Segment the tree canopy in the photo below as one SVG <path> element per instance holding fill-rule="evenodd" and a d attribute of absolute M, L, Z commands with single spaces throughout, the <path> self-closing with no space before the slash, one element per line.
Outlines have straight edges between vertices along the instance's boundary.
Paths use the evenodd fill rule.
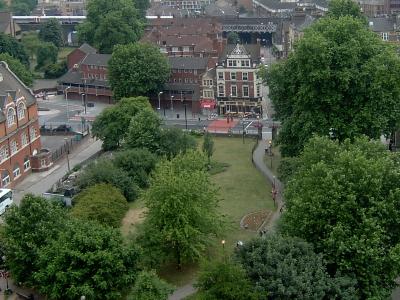
<path fill-rule="evenodd" d="M 349 16 L 334 18 L 322 18 L 305 31 L 304 37 L 296 44 L 295 50 L 286 61 L 274 65 L 268 70 L 264 69 L 259 73 L 270 87 L 270 96 L 276 112 L 276 117 L 282 121 L 282 127 L 278 138 L 281 145 L 280 149 L 283 156 L 294 156 L 299 154 L 305 142 L 315 133 L 322 135 L 331 134 L 341 141 L 364 134 L 372 138 L 377 138 L 382 134 L 389 134 L 395 129 L 400 116 L 400 59 L 392 48 L 379 39 L 377 35 L 368 29 L 362 21 Z"/>
<path fill-rule="evenodd" d="M 104 150 L 114 150 L 118 148 L 127 134 L 127 128 L 129 127 L 132 117 L 144 109 L 151 107 L 147 97 L 138 97 L 132 98 L 123 98 L 113 106 L 103 110 L 93 123 L 92 130 L 92 135 L 103 141 L 103 145 L 102 146 Z"/>
<path fill-rule="evenodd" d="M 62 31 L 60 23 L 55 19 L 51 19 L 41 24 L 39 33 L 38 35 L 39 39 L 45 42 L 50 42 L 54 44 L 57 48 L 60 48 L 63 44 Z"/>
<path fill-rule="evenodd" d="M 56 46 L 51 42 L 44 42 L 38 47 L 36 56 L 37 58 L 37 64 L 36 69 L 39 69 L 45 67 L 46 65 L 55 64 L 57 60 L 58 52 L 58 50 Z"/>
<path fill-rule="evenodd" d="M 38 261 L 39 269 L 34 275 L 37 282 L 39 291 L 47 295 L 51 299 L 79 299 L 83 294 L 89 299 L 120 299 L 134 281 L 137 270 L 138 252 L 135 248 L 126 246 L 118 229 L 102 226 L 98 223 L 79 220 L 70 220 L 59 234 L 58 238 L 53 240 L 50 244 L 40 249 Z"/>
<path fill-rule="evenodd" d="M 13 57 L 7 53 L 0 53 L 0 61 L 5 61 L 10 69 L 24 84 L 28 86 L 32 86 L 33 80 L 33 75 L 26 66 L 22 64 L 19 60 Z"/>
<path fill-rule="evenodd" d="M 38 197 L 31 195 L 27 195 L 22 200 L 20 206 L 13 206 L 9 208 L 4 218 L 5 223 L 4 228 L 4 234 L 3 238 L 5 255 L 8 268 L 12 274 L 15 281 L 24 283 L 30 286 L 35 286 L 35 281 L 32 275 L 38 271 L 37 261 L 40 249 L 50 243 L 53 239 L 57 237 L 61 229 L 64 227 L 66 215 L 61 206 L 57 203 Z"/>
<path fill-rule="evenodd" d="M 334 18 L 339 18 L 345 16 L 351 16 L 355 18 L 358 18 L 366 22 L 366 18 L 361 11 L 360 6 L 355 2 L 351 0 L 332 0 L 329 2 L 328 13 L 327 11 L 327 16 Z"/>
<path fill-rule="evenodd" d="M 29 66 L 29 57 L 23 45 L 20 43 L 14 38 L 10 36 L 3 33 L 0 33 L 0 53 L 7 53 L 13 57 L 17 59 L 23 64 L 26 66 Z"/>
<path fill-rule="evenodd" d="M 354 283 L 351 279 L 341 278 L 331 278 L 328 274 L 322 256 L 315 253 L 311 244 L 306 243 L 301 239 L 270 234 L 263 238 L 254 239 L 249 242 L 244 244 L 237 253 L 237 257 L 243 266 L 259 295 L 259 299 L 357 299 L 353 285 Z"/>
<path fill-rule="evenodd" d="M 116 0 L 112 1 L 104 0 L 93 0 L 88 2 L 87 7 L 87 18 L 84 23 L 78 26 L 78 34 L 80 42 L 87 42 L 97 48 L 102 53 L 112 53 L 115 45 L 120 44 L 126 44 L 133 43 L 139 40 L 143 32 L 144 24 L 139 12 L 135 7 L 135 2 L 131 0 Z M 124 95 L 127 96 L 134 96 L 132 95 Z"/>
<path fill-rule="evenodd" d="M 120 190 L 109 184 L 100 183 L 102 184 L 96 184 L 87 188 L 74 197 L 75 204 L 72 209 L 71 214 L 72 216 L 80 219 L 96 221 L 103 225 L 107 225 L 116 228 L 120 227 L 122 218 L 124 217 L 129 207 L 125 197 L 121 194 Z"/>
<path fill-rule="evenodd" d="M 163 280 L 160 279 L 154 271 L 141 271 L 138 275 L 134 285 L 133 289 L 130 294 L 127 298 L 127 300 L 167 300 L 169 295 L 171 294 L 173 290 L 172 287 Z"/>
<path fill-rule="evenodd" d="M 11 9 L 15 16 L 16 15 L 24 15 L 29 16 L 34 8 L 35 8 L 37 4 L 37 0 L 14 0 L 12 1 L 11 2 Z"/>
<path fill-rule="evenodd" d="M 347 139 L 341 144 L 326 137 L 314 137 L 306 145 L 296 172 L 288 180 L 285 191 L 286 207 L 281 226 L 284 233 L 302 238 L 314 245 L 317 252 L 323 253 L 331 272 L 340 272 L 356 278 L 360 298 L 368 298 L 383 299 L 389 296 L 395 284 L 394 280 L 398 275 L 400 256 L 400 192 L 399 185 L 400 175 L 398 167 L 400 161 L 398 155 L 388 152 L 380 142 L 369 141 L 366 137 L 358 138 L 352 143 Z"/>
<path fill-rule="evenodd" d="M 115 47 L 109 62 L 109 80 L 115 98 L 119 99 L 123 97 L 142 96 L 158 92 L 162 89 L 164 83 L 168 80 L 170 72 L 169 64 L 165 56 L 160 52 L 158 48 L 149 44 L 139 43 L 134 44 L 120 45 Z"/>
<path fill-rule="evenodd" d="M 208 174 L 205 169 L 205 158 L 201 153 L 194 151 L 189 151 L 185 154 L 179 154 L 171 160 L 164 160 L 157 165 L 150 182 L 150 186 L 145 192 L 143 196 L 147 206 L 148 212 L 137 241 L 142 245 L 145 254 L 148 259 L 156 264 L 169 261 L 173 261 L 180 267 L 182 263 L 198 260 L 203 255 L 212 234 L 219 233 L 221 226 L 221 218 L 216 209 L 218 202 L 216 189 L 211 182 Z"/>

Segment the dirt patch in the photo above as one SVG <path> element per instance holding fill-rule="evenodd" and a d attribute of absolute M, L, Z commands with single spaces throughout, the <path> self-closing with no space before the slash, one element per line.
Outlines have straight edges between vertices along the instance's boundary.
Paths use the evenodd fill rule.
<path fill-rule="evenodd" d="M 254 212 L 246 215 L 243 217 L 240 223 L 241 228 L 251 231 L 257 231 L 264 223 L 270 219 L 273 213 L 272 211 L 264 210 L 262 211 Z"/>
<path fill-rule="evenodd" d="M 145 216 L 146 208 L 137 208 L 135 209 L 130 209 L 126 214 L 122 221 L 122 232 L 125 236 L 126 235 L 134 231 L 134 226 L 143 222 Z"/>

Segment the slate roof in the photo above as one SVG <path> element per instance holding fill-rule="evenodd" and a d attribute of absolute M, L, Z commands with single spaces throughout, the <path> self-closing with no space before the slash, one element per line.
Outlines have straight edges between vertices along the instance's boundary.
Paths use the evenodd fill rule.
<path fill-rule="evenodd" d="M 368 18 L 369 26 L 370 29 L 375 32 L 389 32 L 394 31 L 394 25 L 395 23 L 393 19 L 385 17 L 378 17 L 376 18 Z"/>
<path fill-rule="evenodd" d="M 282 2 L 278 0 L 258 0 L 261 4 L 271 9 L 277 10 L 278 9 L 285 9 L 289 10 L 294 9 L 297 5 L 297 3 L 291 2 Z"/>
<path fill-rule="evenodd" d="M 172 69 L 195 69 L 199 70 L 206 69 L 208 62 L 208 58 L 198 57 L 169 57 L 169 62 Z"/>
<path fill-rule="evenodd" d="M 257 62 L 259 61 L 261 56 L 260 51 L 260 45 L 256 44 L 244 44 L 240 46 L 242 46 L 250 57 L 253 62 Z M 221 62 L 226 60 L 227 56 L 231 54 L 233 50 L 238 46 L 233 44 L 229 44 L 225 46 L 225 47 L 219 61 Z"/>
<path fill-rule="evenodd" d="M 109 87 L 109 83 L 108 81 L 92 79 L 87 79 L 86 82 L 82 79 L 82 75 L 80 71 L 77 71 L 72 69 L 68 71 L 68 72 L 58 79 L 58 83 L 67 85 L 70 84 L 83 84 L 99 86 L 104 87 Z"/>
<path fill-rule="evenodd" d="M 90 53 L 82 60 L 81 64 L 88 65 L 107 66 L 108 66 L 108 62 L 111 57 L 111 55 L 109 54 L 104 54 Z"/>
<path fill-rule="evenodd" d="M 9 25 L 10 27 L 11 19 L 11 14 L 10 12 L 2 11 L 4 12 L 0 12 L 0 32 L 4 33 L 6 30 Z"/>
<path fill-rule="evenodd" d="M 296 15 L 292 16 L 291 21 L 291 22 L 294 26 L 296 28 L 300 31 L 302 31 L 308 27 L 317 20 L 313 17 L 307 14 L 302 14 L 304 15 Z"/>
<path fill-rule="evenodd" d="M 34 96 L 32 91 L 8 68 L 7 62 L 1 61 L 0 64 L 0 71 L 2 79 L 0 82 L 0 107 L 3 107 L 5 102 L 7 98 L 8 93 L 15 100 L 16 96 L 24 96 L 26 103 L 27 107 L 31 106 L 36 103 L 36 99 Z M 0 109 L 0 122 L 4 122 L 6 118 L 3 112 Z"/>
<path fill-rule="evenodd" d="M 88 44 L 87 43 L 83 43 L 79 48 L 79 49 L 87 54 L 92 53 L 97 53 L 97 50 Z"/>

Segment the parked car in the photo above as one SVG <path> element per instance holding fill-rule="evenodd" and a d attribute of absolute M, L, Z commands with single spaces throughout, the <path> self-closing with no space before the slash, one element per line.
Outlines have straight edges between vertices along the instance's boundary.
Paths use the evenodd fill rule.
<path fill-rule="evenodd" d="M 0 189 L 0 215 L 2 215 L 6 210 L 8 208 L 13 204 L 13 198 L 12 191 L 9 189 Z"/>
<path fill-rule="evenodd" d="M 54 131 L 52 132 L 70 132 L 72 131 L 72 127 L 71 126 L 66 124 L 61 124 L 63 125 L 60 125 L 52 130 Z"/>

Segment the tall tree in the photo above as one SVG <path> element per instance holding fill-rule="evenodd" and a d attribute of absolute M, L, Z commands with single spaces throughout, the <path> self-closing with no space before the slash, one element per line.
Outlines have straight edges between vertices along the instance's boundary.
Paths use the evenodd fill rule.
<path fill-rule="evenodd" d="M 58 54 L 58 50 L 56 46 L 52 43 L 48 42 L 44 42 L 38 47 L 37 52 L 37 64 L 36 69 L 40 69 L 48 65 L 56 63 Z"/>
<path fill-rule="evenodd" d="M 276 115 L 282 122 L 282 127 L 279 134 L 280 149 L 283 156 L 294 156 L 299 154 L 304 144 L 314 133 L 325 135 L 331 134 L 341 141 L 364 134 L 372 138 L 377 138 L 382 134 L 389 134 L 395 129 L 400 116 L 400 59 L 393 49 L 382 41 L 371 31 L 365 25 L 361 20 L 347 16 L 336 18 L 323 18 L 314 24 L 305 32 L 304 36 L 298 43 L 295 50 L 286 61 L 272 66 L 268 71 L 264 70 L 259 73 L 269 85 L 271 98 L 275 107 Z"/>
<path fill-rule="evenodd" d="M 360 6 L 355 2 L 351 0 L 333 0 L 329 2 L 329 6 L 327 16 L 334 18 L 339 18 L 345 16 L 351 16 L 355 18 L 358 18 L 365 22 L 366 18 L 361 11 Z"/>
<path fill-rule="evenodd" d="M 129 127 L 132 117 L 142 110 L 151 107 L 147 97 L 138 97 L 134 98 L 122 98 L 115 106 L 105 109 L 95 120 L 92 129 L 92 135 L 104 141 L 102 146 L 104 150 L 113 150 L 118 148 L 125 137 L 127 133 L 127 128 Z"/>
<path fill-rule="evenodd" d="M 236 43 L 240 42 L 240 38 L 238 34 L 239 33 L 234 32 L 230 32 L 227 37 L 227 40 L 228 44 L 238 44 Z"/>
<path fill-rule="evenodd" d="M 190 151 L 185 154 L 180 154 L 171 160 L 165 160 L 158 164 L 153 174 L 150 184 L 144 195 L 148 212 L 138 239 L 148 260 L 156 264 L 173 260 L 180 267 L 183 263 L 197 260 L 203 255 L 211 236 L 219 231 L 221 227 L 221 218 L 216 209 L 218 203 L 217 196 L 217 190 L 211 182 L 208 174 L 205 169 L 205 159 L 199 152 Z"/>
<path fill-rule="evenodd" d="M 136 10 L 134 1 L 130 0 L 117 0 L 113 1 L 103 0 L 94 0 L 88 2 L 87 9 L 87 18 L 84 23 L 78 26 L 78 35 L 81 42 L 87 42 L 92 45 L 93 45 L 102 53 L 112 53 L 115 45 L 120 44 L 127 44 L 135 42 L 139 40 L 143 32 L 143 22 L 138 11 Z"/>
<path fill-rule="evenodd" d="M 33 279 L 33 274 L 39 270 L 37 264 L 38 254 L 41 248 L 47 245 L 58 236 L 59 232 L 64 228 L 66 215 L 61 206 L 57 203 L 49 201 L 43 198 L 31 195 L 27 195 L 22 200 L 20 206 L 14 206 L 10 208 L 5 215 L 4 236 L 4 251 L 7 259 L 6 260 L 8 268 L 11 272 L 15 281 L 24 283 L 30 286 L 35 286 L 37 282 Z"/>
<path fill-rule="evenodd" d="M 38 34 L 39 39 L 45 42 L 50 42 L 54 44 L 57 48 L 60 48 L 63 44 L 62 31 L 60 23 L 55 19 L 51 19 L 41 24 L 40 28 L 39 35 Z"/>
<path fill-rule="evenodd" d="M 257 300 L 259 298 L 246 273 L 242 266 L 231 262 L 211 262 L 205 264 L 202 268 L 199 275 L 198 281 L 196 285 L 199 290 L 199 299 L 204 300 L 224 299 L 225 300 Z"/>
<path fill-rule="evenodd" d="M 96 184 L 87 188 L 74 197 L 75 204 L 71 211 L 71 215 L 74 217 L 85 220 L 93 220 L 98 222 L 103 225 L 107 225 L 116 228 L 120 228 L 122 219 L 125 215 L 129 207 L 125 197 L 121 194 L 120 190 L 109 184 L 100 183 L 102 184 Z"/>
<path fill-rule="evenodd" d="M 125 245 L 119 230 L 102 226 L 95 222 L 70 220 L 60 233 L 58 238 L 48 245 L 40 249 L 38 263 L 39 269 L 34 276 L 38 284 L 38 290 L 52 299 L 69 299 L 73 300 L 78 299 L 83 295 L 88 299 L 120 299 L 134 281 L 137 270 L 138 252 L 135 248 Z"/>
<path fill-rule="evenodd" d="M 41 41 L 40 41 L 37 33 L 32 31 L 30 31 L 22 34 L 21 42 L 29 54 L 29 55 L 32 60 L 37 53 L 37 50 L 39 47 L 41 43 Z"/>
<path fill-rule="evenodd" d="M 173 290 L 171 286 L 163 280 L 160 279 L 154 271 L 141 271 L 138 275 L 134 285 L 133 289 L 129 295 L 128 294 L 127 300 L 155 300 L 153 299 L 162 300 L 167 300 L 169 295 L 171 294 Z"/>
<path fill-rule="evenodd" d="M 123 97 L 142 96 L 161 91 L 163 85 L 169 77 L 170 73 L 170 68 L 166 57 L 160 52 L 158 48 L 149 44 L 137 43 L 135 44 L 119 45 L 115 47 L 111 58 L 109 62 L 109 80 L 115 98 L 119 99 Z"/>
<path fill-rule="evenodd" d="M 25 85 L 30 86 L 32 85 L 33 81 L 33 75 L 28 68 L 24 65 L 17 59 L 13 57 L 7 53 L 0 53 L 0 61 L 5 61 L 10 69 Z"/>
<path fill-rule="evenodd" d="M 196 141 L 194 137 L 188 133 L 178 128 L 162 128 L 160 135 L 159 144 L 159 149 L 157 153 L 162 156 L 166 156 L 170 158 L 175 156 L 180 153 L 184 153 L 189 150 L 193 150 L 196 149 L 197 145 Z"/>
<path fill-rule="evenodd" d="M 358 299 L 355 292 L 354 285 L 354 281 L 349 278 L 341 277 L 330 277 L 326 271 L 326 267 L 321 255 L 316 254 L 313 250 L 312 245 L 305 242 L 301 239 L 270 234 L 263 238 L 254 239 L 247 243 L 237 252 L 237 256 L 247 273 L 257 291 L 260 299 Z"/>
<path fill-rule="evenodd" d="M 0 34 L 0 53 L 7 53 L 13 57 L 17 59 L 23 64 L 28 67 L 29 65 L 29 57 L 23 45 L 20 43 L 14 38 L 8 35 L 1 33 Z"/>
<path fill-rule="evenodd" d="M 135 0 L 135 6 L 139 11 L 141 17 L 145 19 L 147 9 L 151 7 L 150 2 L 149 0 Z"/>
<path fill-rule="evenodd" d="M 357 278 L 357 287 L 360 299 L 386 299 L 393 289 L 400 265 L 400 192 L 399 185 L 400 175 L 398 167 L 399 159 L 398 155 L 389 153 L 380 142 L 372 142 L 365 137 L 355 139 L 353 144 L 347 139 L 341 144 L 326 137 L 314 137 L 306 145 L 300 159 L 299 167 L 289 180 L 285 188 L 286 210 L 283 216 L 282 229 L 285 233 L 302 238 L 314 245 L 317 252 L 321 252 L 327 260 L 330 272 L 339 272 Z"/>

